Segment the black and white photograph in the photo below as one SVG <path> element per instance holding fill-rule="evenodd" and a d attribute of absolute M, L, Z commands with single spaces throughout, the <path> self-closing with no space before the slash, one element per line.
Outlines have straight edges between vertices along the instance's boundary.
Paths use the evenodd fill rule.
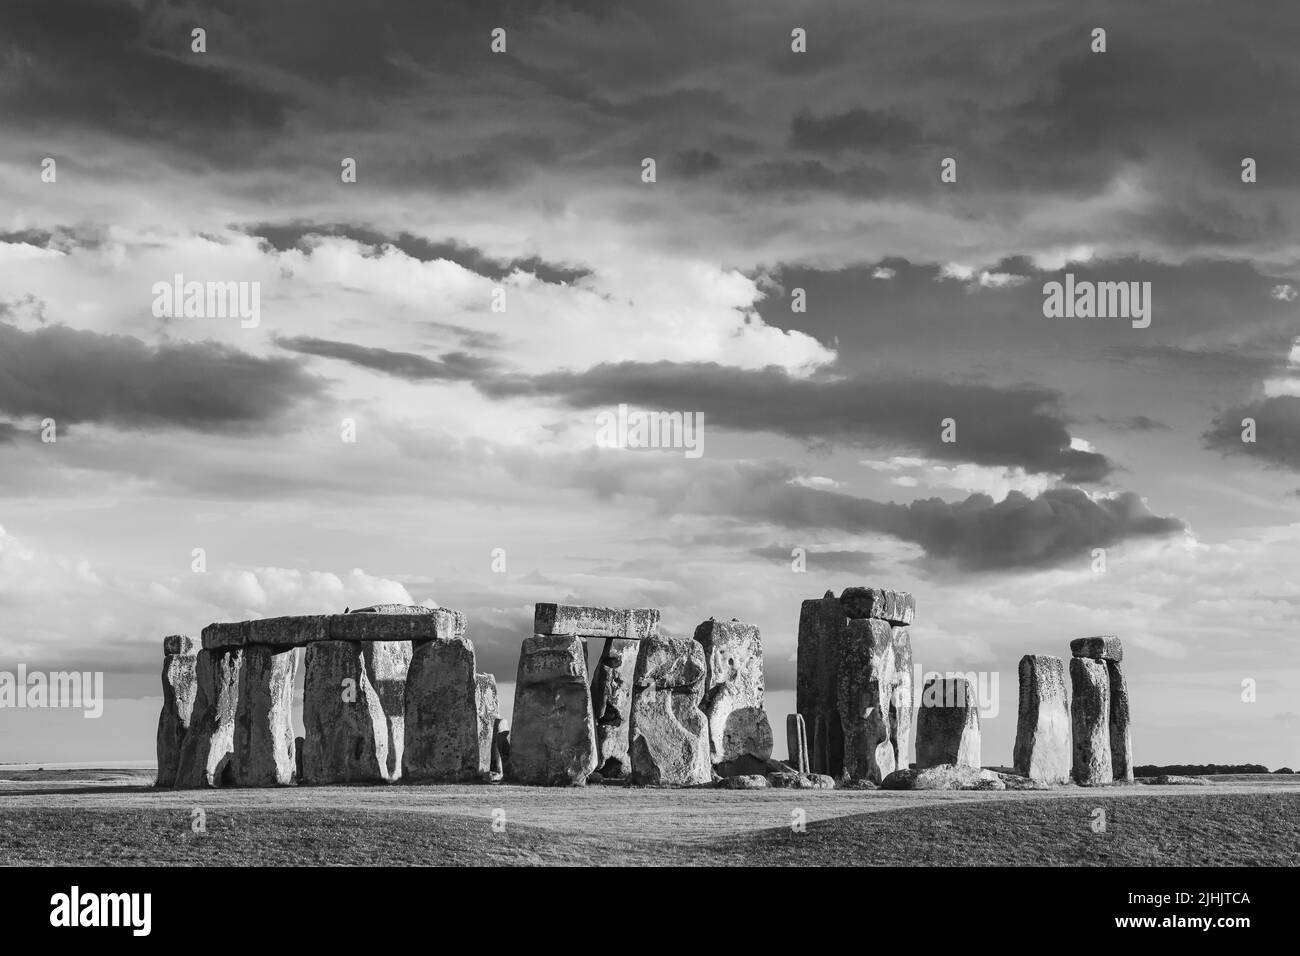
<path fill-rule="evenodd" d="M 1285 905 L 1258 897 L 1300 862 L 1300 4 L 1253 0 L 0 0 L 0 876 L 30 885 L 31 904 L 1 903 L 5 924 L 98 939 L 194 938 L 197 897 L 294 885 L 317 901 L 327 887 L 408 884 L 394 868 L 493 869 L 474 920 L 491 925 L 546 867 L 627 871 L 583 880 L 645 897 L 684 895 L 783 923 L 823 869 L 878 867 L 885 896 L 909 886 L 971 887 L 921 898 L 898 938 L 971 922 L 1017 898 L 1057 930 L 1238 944 L 1253 929 L 1286 930 Z M 851 907 L 834 876 L 824 906 Z"/>

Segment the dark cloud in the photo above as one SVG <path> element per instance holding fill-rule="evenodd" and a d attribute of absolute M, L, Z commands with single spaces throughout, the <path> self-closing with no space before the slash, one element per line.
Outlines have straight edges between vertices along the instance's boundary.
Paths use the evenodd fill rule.
<path fill-rule="evenodd" d="M 487 360 L 462 352 L 450 352 L 434 358 L 417 354 L 303 336 L 274 339 L 278 346 L 294 352 L 341 360 L 357 366 L 413 381 L 468 381 L 484 376 L 495 366 Z"/>
<path fill-rule="evenodd" d="M 855 108 L 844 112 L 818 116 L 807 112 L 798 113 L 791 122 L 790 145 L 797 149 L 822 153 L 836 153 L 846 150 L 876 150 L 888 152 L 898 151 L 917 144 L 922 140 L 923 132 L 919 124 L 907 117 L 891 111 Z"/>
<path fill-rule="evenodd" d="M 306 373 L 298 362 L 286 359 L 262 359 L 215 342 L 150 345 L 127 335 L 105 335 L 54 324 L 28 333 L 0 322 L 0 411 L 10 415 L 50 417 L 61 423 L 99 422 L 128 427 L 175 426 L 202 431 L 236 431 L 275 419 L 292 406 L 321 394 L 321 382 Z"/>
<path fill-rule="evenodd" d="M 1206 445 L 1225 454 L 1239 454 L 1257 458 L 1268 464 L 1300 470 L 1300 396 L 1283 395 L 1265 398 L 1232 408 L 1222 413 L 1203 436 Z M 1245 427 L 1242 423 L 1247 417 L 1255 421 L 1255 442 L 1242 441 Z"/>
<path fill-rule="evenodd" d="M 874 556 L 865 552 L 845 550 L 832 550 L 826 551 L 804 548 L 805 573 L 865 573 L 877 570 Z M 751 549 L 750 554 L 790 567 L 796 559 L 794 551 L 797 545 L 772 544 L 773 545 Z"/>
<path fill-rule="evenodd" d="M 436 241 L 403 232 L 396 235 L 388 235 L 365 226 L 346 224 L 316 224 L 296 222 L 279 224 L 267 223 L 244 227 L 245 233 L 263 239 L 275 250 L 310 249 L 310 237 L 330 237 L 343 238 L 378 249 L 388 245 L 421 263 L 439 260 L 450 261 L 489 279 L 500 280 L 517 271 L 533 274 L 542 281 L 554 284 L 571 284 L 590 274 L 588 269 L 548 262 L 536 256 L 506 260 L 495 259 L 475 248 L 452 240 Z"/>
<path fill-rule="evenodd" d="M 556 372 L 532 377 L 498 376 L 478 382 L 483 392 L 497 397 L 528 396 L 555 398 L 575 408 L 599 408 L 625 403 L 642 408 L 703 412 L 706 426 L 778 434 L 811 444 L 821 443 L 906 450 L 939 460 L 1021 467 L 1030 472 L 1058 474 L 1070 481 L 1101 481 L 1114 467 L 1102 454 L 1071 449 L 1067 420 L 1059 408 L 1059 393 L 1031 386 L 1003 388 L 873 374 L 842 378 L 797 378 L 776 367 L 753 371 L 707 363 L 633 363 L 603 364 L 583 372 Z M 956 419 L 956 442 L 942 442 L 942 419 Z"/>
<path fill-rule="evenodd" d="M 675 154 L 673 167 L 674 171 L 686 178 L 697 178 L 721 169 L 723 164 L 721 158 L 709 150 L 690 149 Z"/>
<path fill-rule="evenodd" d="M 1098 421 L 1122 430 L 1142 432 L 1160 430 L 1169 430 L 1169 426 L 1144 415 L 1137 415 L 1118 419 L 1099 418 Z"/>
<path fill-rule="evenodd" d="M 11 444 L 15 443 L 23 432 L 20 428 L 9 422 L 0 421 L 0 444 Z"/>

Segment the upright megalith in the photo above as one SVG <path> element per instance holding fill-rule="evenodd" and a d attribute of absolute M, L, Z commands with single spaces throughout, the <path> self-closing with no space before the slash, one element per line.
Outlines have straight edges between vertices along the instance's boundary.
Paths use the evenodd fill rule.
<path fill-rule="evenodd" d="M 979 702 L 974 684 L 966 678 L 931 677 L 923 686 L 917 718 L 916 735 L 916 769 L 922 769 L 950 765 L 979 768 L 981 764 L 981 744 L 979 722 Z"/>
<path fill-rule="evenodd" d="M 634 674 L 640 641 L 620 638 L 605 638 L 602 652 L 594 670 L 591 687 L 598 755 L 598 768 L 606 779 L 626 778 L 631 772 L 629 752 L 629 734 Z"/>
<path fill-rule="evenodd" d="M 405 736 L 406 683 L 414 647 L 410 640 L 372 641 L 359 642 L 368 676 L 376 692 L 385 723 L 387 750 L 385 765 L 385 777 L 391 781 L 399 779 L 402 773 Z"/>
<path fill-rule="evenodd" d="M 697 627 L 694 637 L 703 650 L 707 667 L 704 696 L 701 705 L 708 721 L 711 759 L 719 775 L 723 777 L 767 773 L 773 748 L 773 734 L 764 707 L 764 680 L 762 647 L 758 628 L 735 620 L 721 622 L 711 618 Z"/>
<path fill-rule="evenodd" d="M 297 650 L 292 647 L 285 649 L 259 644 L 250 644 L 244 648 L 241 662 L 233 748 L 233 784 L 242 787 L 288 786 L 296 781 L 295 735 L 292 723 L 292 704 L 294 680 L 297 664 Z"/>
<path fill-rule="evenodd" d="M 634 678 L 634 689 L 630 729 L 631 779 L 634 784 L 657 786 L 688 786 L 706 784 L 712 780 L 708 720 L 701 708 L 708 669 L 703 647 L 693 639 L 651 637 L 641 641 Z"/>
<path fill-rule="evenodd" d="M 1134 782 L 1134 770 L 1130 724 L 1130 709 L 1128 689 L 1122 663 L 1117 660 L 1106 660 L 1109 689 L 1109 729 L 1112 769 L 1112 776 L 1115 781 Z"/>
<path fill-rule="evenodd" d="M 478 772 L 490 778 L 496 771 L 498 780 L 500 768 L 493 766 L 493 753 L 494 737 L 499 716 L 499 697 L 495 675 L 483 673 L 476 673 L 476 704 L 478 739 Z"/>
<path fill-rule="evenodd" d="M 480 772 L 480 720 L 479 695 L 474 646 L 467 638 L 453 633 L 448 636 L 420 642 L 415 646 L 406 682 L 405 743 L 402 767 L 403 777 L 409 781 L 452 782 L 478 779 Z"/>
<path fill-rule="evenodd" d="M 303 765 L 304 783 L 325 784 L 389 781 L 389 731 L 378 688 L 360 641 L 322 641 L 307 645 L 303 697 L 304 746 Z"/>
<path fill-rule="evenodd" d="M 1071 717 L 1072 721 L 1072 772 L 1076 783 L 1086 787 L 1113 782 L 1113 773 L 1111 759 L 1109 722 L 1110 700 L 1109 678 L 1104 660 L 1076 656 L 1071 658 L 1069 665 L 1072 689 Z"/>
<path fill-rule="evenodd" d="M 806 774 L 810 772 L 810 765 L 806 725 L 803 715 L 797 714 L 787 714 L 786 731 L 787 737 L 788 763 L 797 773 Z"/>
<path fill-rule="evenodd" d="M 823 598 L 803 601 L 800 615 L 797 663 L 797 709 L 812 737 L 812 771 L 842 779 L 880 781 L 893 770 L 907 765 L 912 733 L 912 657 L 908 625 L 914 616 L 914 601 L 908 593 L 869 588 L 847 588 L 838 599 L 830 590 Z"/>
<path fill-rule="evenodd" d="M 234 782 L 234 760 L 240 676 L 244 651 L 240 648 L 221 650 L 201 650 L 196 654 L 195 671 L 195 700 L 190 722 L 183 738 L 175 782 L 177 789 L 192 789 L 227 786 Z"/>
<path fill-rule="evenodd" d="M 156 747 L 158 767 L 156 787 L 171 787 L 175 785 L 183 740 L 191 720 L 197 692 L 195 642 L 189 637 L 175 635 L 164 638 L 164 661 L 161 675 L 163 698 L 156 735 Z"/>
<path fill-rule="evenodd" d="M 585 642 L 577 634 L 537 634 L 522 642 L 516 684 L 507 769 L 508 779 L 519 783 L 560 786 L 584 786 L 587 777 L 597 766 L 595 723 L 587 678 Z"/>
<path fill-rule="evenodd" d="M 1071 734 L 1065 663 L 1061 658 L 1048 655 L 1024 655 L 1019 664 L 1019 700 L 1017 730 L 1013 754 L 1014 770 L 1032 780 L 1047 784 L 1069 783 L 1072 766 Z"/>

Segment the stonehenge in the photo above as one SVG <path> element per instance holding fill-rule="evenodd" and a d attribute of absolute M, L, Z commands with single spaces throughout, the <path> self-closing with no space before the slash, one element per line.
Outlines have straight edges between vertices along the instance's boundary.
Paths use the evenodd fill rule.
<path fill-rule="evenodd" d="M 532 635 L 521 641 L 511 714 L 503 715 L 496 677 L 480 671 L 464 614 L 436 606 L 378 605 L 355 611 L 209 624 L 197 640 L 175 634 L 163 639 L 162 704 L 157 727 L 158 787 L 181 789 L 345 784 L 504 783 L 578 787 L 597 782 L 659 787 L 918 789 L 1045 789 L 1070 783 L 1094 787 L 1133 781 L 1130 703 L 1120 638 L 1100 635 L 1072 640 L 1070 660 L 1030 653 L 1019 660 L 1019 702 L 1011 773 L 982 768 L 980 712 L 972 676 L 928 676 L 915 702 L 910 627 L 916 603 L 908 592 L 850 586 L 801 603 L 796 658 L 796 711 L 786 718 L 787 763 L 774 759 L 761 634 L 755 625 L 710 617 L 683 637 L 660 635 L 657 609 L 535 604 Z M 302 671 L 302 736 L 294 736 L 294 683 Z"/>

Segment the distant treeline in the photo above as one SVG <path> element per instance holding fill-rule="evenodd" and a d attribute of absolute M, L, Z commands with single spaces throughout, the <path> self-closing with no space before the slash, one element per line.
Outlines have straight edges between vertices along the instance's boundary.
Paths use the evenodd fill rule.
<path fill-rule="evenodd" d="M 1141 765 L 1134 768 L 1134 776 L 1157 776 L 1162 774 L 1185 775 L 1241 774 L 1264 774 L 1271 773 L 1266 766 L 1254 764 L 1232 765 L 1208 764 L 1210 765 Z M 1291 768 L 1279 768 L 1275 773 L 1295 773 Z"/>

